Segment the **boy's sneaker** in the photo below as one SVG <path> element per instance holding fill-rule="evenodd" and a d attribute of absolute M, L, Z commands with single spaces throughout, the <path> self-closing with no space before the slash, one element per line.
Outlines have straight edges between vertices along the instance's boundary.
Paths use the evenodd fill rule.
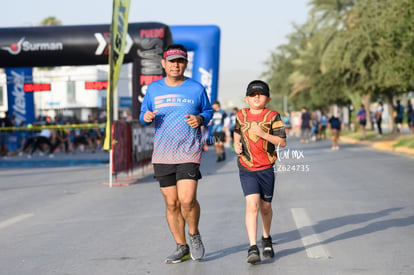
<path fill-rule="evenodd" d="M 261 241 L 263 252 L 262 251 L 264 259 L 269 259 L 274 257 L 274 251 L 272 245 L 272 239 L 270 235 L 268 238 L 264 238 L 263 235 Z"/>
<path fill-rule="evenodd" d="M 198 233 L 193 235 L 189 234 L 190 235 L 191 257 L 194 260 L 199 260 L 203 258 L 205 251 L 204 245 L 203 245 L 200 234 Z"/>
<path fill-rule="evenodd" d="M 250 246 L 248 253 L 247 262 L 251 264 L 256 264 L 254 263 L 260 262 L 260 254 L 257 245 Z"/>
<path fill-rule="evenodd" d="M 165 263 L 169 264 L 173 264 L 182 262 L 189 259 L 190 258 L 190 254 L 188 245 L 177 244 L 177 246 L 174 252 L 165 259 Z"/>

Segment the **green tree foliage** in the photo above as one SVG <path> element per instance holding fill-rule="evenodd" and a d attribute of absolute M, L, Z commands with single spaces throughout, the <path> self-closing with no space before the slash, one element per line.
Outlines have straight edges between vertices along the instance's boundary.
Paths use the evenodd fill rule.
<path fill-rule="evenodd" d="M 60 20 L 53 16 L 50 16 L 46 18 L 41 21 L 41 25 L 44 26 L 55 26 L 62 25 L 62 24 L 61 20 Z"/>
<path fill-rule="evenodd" d="M 277 48 L 272 55 L 268 70 L 265 74 L 274 92 L 289 96 L 290 102 L 296 109 L 305 106 L 309 108 L 326 108 L 333 103 L 342 104 L 350 102 L 358 109 L 363 97 L 366 102 L 373 98 L 388 98 L 390 101 L 395 94 L 406 92 L 413 88 L 414 78 L 414 10 L 414 0 L 311 0 L 309 18 L 305 24 L 295 28 L 294 33 L 288 36 L 288 43 Z"/>

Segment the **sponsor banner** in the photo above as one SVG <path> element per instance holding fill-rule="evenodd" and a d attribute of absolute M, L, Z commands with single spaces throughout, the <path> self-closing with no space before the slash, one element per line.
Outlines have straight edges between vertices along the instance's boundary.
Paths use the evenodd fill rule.
<path fill-rule="evenodd" d="M 33 97 L 33 93 L 29 92 L 25 92 L 24 87 L 26 83 L 32 83 L 32 68 L 6 68 L 7 83 L 8 109 L 10 117 L 15 117 L 15 122 L 18 126 L 24 120 L 27 124 L 31 123 L 35 120 L 34 101 Z"/>
<path fill-rule="evenodd" d="M 149 84 L 164 77 L 165 74 L 161 64 L 162 54 L 165 48 L 170 44 L 172 44 L 172 37 L 169 28 L 162 28 L 149 27 L 140 31 L 139 37 L 141 42 L 137 51 L 139 58 L 135 59 L 133 63 L 133 76 L 132 87 L 133 85 L 132 115 L 134 119 L 138 119 L 142 102 Z"/>
<path fill-rule="evenodd" d="M 130 0 L 114 0 L 111 30 L 111 37 L 109 61 L 110 69 L 109 71 L 107 95 L 107 112 L 108 116 L 107 120 L 106 133 L 110 133 L 113 116 L 113 97 L 114 91 L 117 85 L 119 75 L 124 58 L 124 51 L 126 43 L 126 36 L 128 28 L 128 19 Z M 106 150 L 110 150 L 111 134 L 106 134 L 103 148 Z"/>
<path fill-rule="evenodd" d="M 45 26 L 14 28 L 0 28 L 0 68 L 55 66 L 74 65 L 72 66 L 103 64 L 108 64 L 111 35 L 110 29 L 111 25 L 105 24 L 103 25 L 84 25 L 62 26 Z M 128 26 L 128 33 L 125 34 L 124 63 L 131 62 L 138 58 L 137 51 L 141 42 L 142 31 L 155 30 L 159 33 L 169 29 L 167 25 L 155 22 L 141 23 L 131 23 L 125 22 Z"/>
<path fill-rule="evenodd" d="M 130 97 L 119 97 L 119 107 L 124 108 L 128 108 L 132 107 L 132 98 Z"/>
<path fill-rule="evenodd" d="M 150 163 L 151 161 L 153 149 L 154 143 L 153 145 L 154 135 L 154 127 L 145 127 L 141 125 L 138 121 L 131 122 L 132 140 L 132 162 L 134 167 L 138 166 L 142 166 L 146 163 Z"/>

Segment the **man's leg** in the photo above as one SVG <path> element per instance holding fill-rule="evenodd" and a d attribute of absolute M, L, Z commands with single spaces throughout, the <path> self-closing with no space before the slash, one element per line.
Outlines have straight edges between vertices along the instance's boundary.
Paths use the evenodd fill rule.
<path fill-rule="evenodd" d="M 182 179 L 177 182 L 178 196 L 181 206 L 181 211 L 182 215 L 187 223 L 189 228 L 190 242 L 190 246 L 191 258 L 194 260 L 199 260 L 203 258 L 205 253 L 205 249 L 201 239 L 201 236 L 198 228 L 200 216 L 200 206 L 197 200 L 197 181 L 193 179 Z"/>
<path fill-rule="evenodd" d="M 177 244 L 186 245 L 185 230 L 185 222 L 183 217 L 181 213 L 181 207 L 180 203 L 178 199 L 177 186 L 169 186 L 167 187 L 162 187 L 161 190 L 162 194 L 163 194 L 166 206 L 166 218 L 171 232 Z"/>
<path fill-rule="evenodd" d="M 200 216 L 200 206 L 198 202 L 196 197 L 197 193 L 197 181 L 190 179 L 182 179 L 177 182 L 177 189 L 178 199 L 180 203 L 181 209 L 181 214 L 184 219 L 187 223 L 189 228 L 189 233 L 193 235 L 194 234 L 198 233 L 198 227 Z"/>

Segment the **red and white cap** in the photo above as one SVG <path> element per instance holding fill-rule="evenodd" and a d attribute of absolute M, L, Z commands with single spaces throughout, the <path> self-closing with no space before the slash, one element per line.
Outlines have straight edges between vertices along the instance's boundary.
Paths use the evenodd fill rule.
<path fill-rule="evenodd" d="M 187 52 L 181 49 L 170 49 L 166 51 L 165 51 L 163 55 L 163 58 L 169 61 L 174 59 L 178 59 L 181 58 L 187 60 Z"/>

